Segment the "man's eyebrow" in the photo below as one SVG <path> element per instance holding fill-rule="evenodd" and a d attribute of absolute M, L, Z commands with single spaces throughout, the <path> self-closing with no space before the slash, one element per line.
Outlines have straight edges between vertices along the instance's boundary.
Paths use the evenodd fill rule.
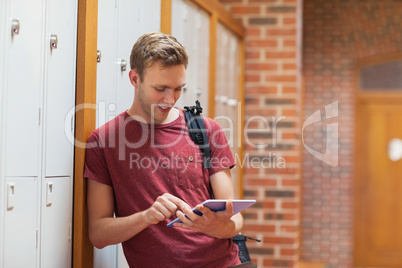
<path fill-rule="evenodd" d="M 156 84 L 158 85 L 154 85 L 154 87 L 161 88 L 171 88 L 167 85 L 160 85 Z M 186 83 L 183 83 L 183 84 L 176 87 L 174 88 L 178 88 L 186 86 Z"/>

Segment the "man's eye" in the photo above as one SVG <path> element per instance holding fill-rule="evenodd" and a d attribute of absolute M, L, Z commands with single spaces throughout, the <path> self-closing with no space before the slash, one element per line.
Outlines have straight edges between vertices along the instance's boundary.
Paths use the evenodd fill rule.
<path fill-rule="evenodd" d="M 162 92 L 166 89 L 163 88 L 155 88 L 157 91 Z"/>

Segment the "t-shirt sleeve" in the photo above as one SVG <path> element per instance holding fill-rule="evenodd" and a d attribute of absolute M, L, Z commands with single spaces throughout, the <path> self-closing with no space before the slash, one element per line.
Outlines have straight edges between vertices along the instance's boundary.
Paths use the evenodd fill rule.
<path fill-rule="evenodd" d="M 236 164 L 234 157 L 224 132 L 218 123 L 211 119 L 207 118 L 203 120 L 206 125 L 210 149 L 211 149 L 211 168 L 207 170 L 209 170 L 209 174 L 210 176 L 222 170 L 229 168 L 233 168 Z"/>
<path fill-rule="evenodd" d="M 89 137 L 87 141 L 87 146 L 86 151 L 84 173 L 84 178 L 92 179 L 98 182 L 112 186 L 112 184 L 107 164 L 106 159 L 101 140 L 99 136 L 95 131 Z"/>

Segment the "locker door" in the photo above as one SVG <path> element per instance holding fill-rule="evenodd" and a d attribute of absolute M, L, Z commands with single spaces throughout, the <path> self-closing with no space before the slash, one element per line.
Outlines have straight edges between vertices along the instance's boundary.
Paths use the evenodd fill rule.
<path fill-rule="evenodd" d="M 45 178 L 42 184 L 42 200 L 41 204 L 42 208 L 41 245 L 41 263 L 40 267 L 46 268 L 63 267 L 71 267 L 72 227 L 72 188 L 71 177 L 53 177 L 51 178 Z"/>
<path fill-rule="evenodd" d="M 0 130 L 0 189 L 0 193 L 4 193 L 3 187 L 4 183 L 3 179 L 4 169 L 3 154 L 4 156 L 3 150 L 4 152 L 3 131 L 4 128 L 3 123 L 3 110 L 4 106 L 3 102 L 4 84 L 3 86 L 4 80 L 4 55 L 5 39 L 5 35 L 6 17 L 8 17 L 6 14 L 6 5 L 5 1 L 0 1 Z M 4 234 L 3 227 L 3 213 L 0 213 L 0 237 L 4 237 L 3 232 Z M 3 245 L 4 244 L 0 243 L 0 260 L 3 260 Z M 0 211 L 5 211 L 3 202 L 4 198 L 0 198 Z M 2 264 L 0 261 L 0 267 Z"/>
<path fill-rule="evenodd" d="M 117 48 L 115 62 L 116 84 L 116 93 L 115 97 L 116 107 L 116 115 L 128 109 L 132 106 L 134 98 L 134 88 L 130 83 L 128 74 L 130 70 L 130 56 L 132 47 L 140 35 L 141 34 L 140 27 L 140 20 L 141 8 L 139 0 L 119 0 L 117 10 L 117 26 L 116 24 L 117 38 L 116 46 Z"/>
<path fill-rule="evenodd" d="M 229 94 L 228 90 L 229 84 L 228 86 L 229 80 L 229 69 L 228 65 L 229 57 L 228 43 L 229 39 L 228 34 L 226 30 L 222 24 L 218 24 L 217 31 L 217 62 L 216 85 L 216 94 L 215 98 L 216 102 L 216 116 L 227 115 L 227 106 L 228 94 Z"/>
<path fill-rule="evenodd" d="M 6 97 L 5 132 L 7 143 L 5 144 L 6 166 L 6 176 L 37 176 L 39 164 L 39 138 L 40 132 L 39 127 L 41 114 L 40 113 L 40 103 L 42 83 L 42 71 L 43 59 L 42 48 L 43 38 L 42 27 L 43 23 L 42 4 L 42 0 L 14 0 L 10 2 L 10 19 L 7 20 L 6 32 L 11 33 L 12 24 L 15 28 L 19 26 L 19 31 L 15 30 L 13 35 L 6 33 L 6 51 L 5 76 L 7 80 L 5 83 Z"/>
<path fill-rule="evenodd" d="M 46 116 L 45 145 L 45 176 L 67 176 L 72 173 L 73 163 L 73 145 L 67 140 L 67 135 L 73 136 L 73 114 L 68 112 L 74 108 L 75 98 L 75 69 L 76 55 L 75 51 L 76 45 L 76 25 L 77 1 L 52 0 L 54 1 L 47 1 L 47 20 L 45 50 L 46 61 L 45 76 L 45 112 Z M 51 48 L 51 43 L 56 44 Z"/>
<path fill-rule="evenodd" d="M 38 210 L 37 206 L 38 202 L 38 179 L 35 177 L 27 177 L 23 178 L 6 178 L 5 183 L 6 209 L 4 212 L 4 241 L 2 241 L 4 245 L 3 267 L 22 267 L 27 268 L 32 267 L 36 267 L 37 261 L 37 234 Z"/>
<path fill-rule="evenodd" d="M 197 16 L 196 25 L 198 34 L 197 43 L 197 58 L 196 77 L 197 81 L 196 84 L 197 86 L 195 94 L 196 99 L 199 99 L 202 105 L 203 109 L 203 114 L 208 117 L 209 91 L 209 46 L 210 24 L 209 15 L 199 9 Z"/>
<path fill-rule="evenodd" d="M 132 106 L 134 98 L 134 89 L 129 80 L 128 74 L 130 70 L 130 58 L 131 50 L 134 44 L 141 35 L 147 32 L 156 31 L 160 31 L 160 20 L 161 0 L 155 0 L 142 1 L 138 0 L 118 0 L 118 7 L 117 34 L 116 78 L 116 114 L 119 114 Z M 122 60 L 126 61 L 126 71 L 122 70 Z"/>
<path fill-rule="evenodd" d="M 98 0 L 98 50 L 101 54 L 101 59 L 97 66 L 97 86 L 96 101 L 98 106 L 97 109 L 97 122 L 96 126 L 98 127 L 104 124 L 108 121 L 116 116 L 116 103 L 115 99 L 116 85 L 116 48 L 117 28 L 116 30 L 117 20 L 116 14 L 117 12 L 116 5 L 117 1 L 103 0 Z"/>
<path fill-rule="evenodd" d="M 176 105 L 181 108 L 188 106 L 193 105 L 195 100 L 195 90 L 197 89 L 196 82 L 197 53 L 195 43 L 198 38 L 196 28 L 196 24 L 194 18 L 194 14 L 196 14 L 195 7 L 191 4 L 182 0 L 174 0 L 172 3 L 172 35 L 184 46 L 189 57 L 189 60 L 186 72 L 186 87 L 183 89 L 182 94 Z"/>

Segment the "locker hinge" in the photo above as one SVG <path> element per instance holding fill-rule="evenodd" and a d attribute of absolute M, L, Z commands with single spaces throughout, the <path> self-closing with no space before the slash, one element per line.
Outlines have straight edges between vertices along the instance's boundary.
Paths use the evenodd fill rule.
<path fill-rule="evenodd" d="M 36 248 L 38 248 L 39 244 L 39 231 L 37 228 L 36 233 Z"/>
<path fill-rule="evenodd" d="M 70 222 L 69 226 L 68 235 L 68 240 L 71 240 L 72 238 L 72 225 Z"/>
<path fill-rule="evenodd" d="M 39 121 L 39 127 L 41 124 L 41 108 L 39 108 L 39 118 L 38 123 Z"/>

